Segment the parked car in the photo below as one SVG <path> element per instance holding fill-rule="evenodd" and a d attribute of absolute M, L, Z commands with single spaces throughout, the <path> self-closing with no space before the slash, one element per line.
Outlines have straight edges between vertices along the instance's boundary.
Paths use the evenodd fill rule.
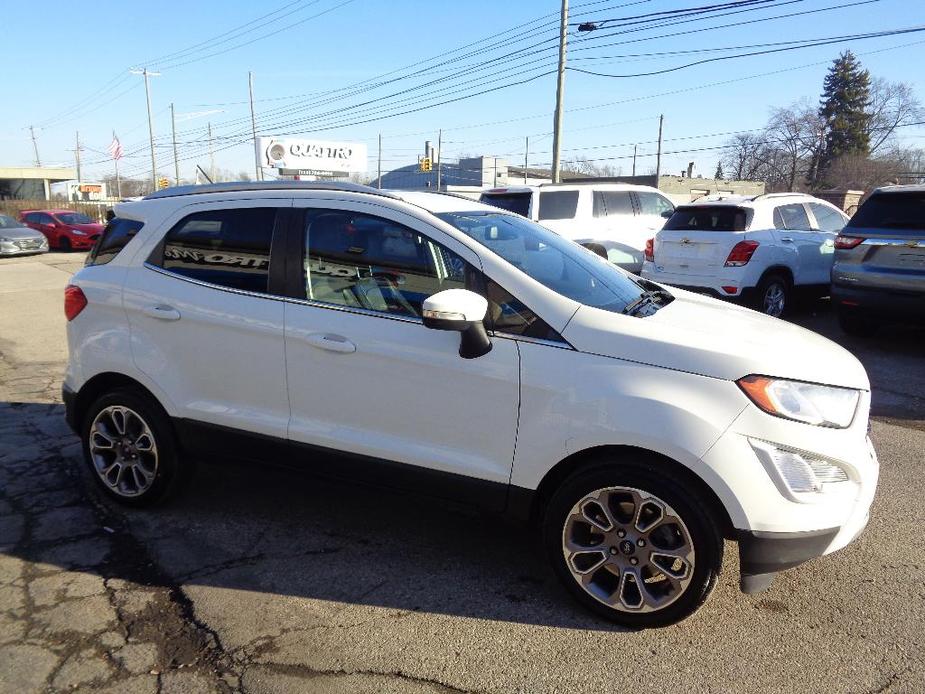
<path fill-rule="evenodd" d="M 78 250 L 87 250 L 91 248 L 103 230 L 103 225 L 92 221 L 87 215 L 71 210 L 25 210 L 20 215 L 20 219 L 28 226 L 44 234 L 48 241 L 50 247 L 63 251 Z"/>
<path fill-rule="evenodd" d="M 481 202 L 516 213 L 538 222 L 562 236 L 587 247 L 625 270 L 638 274 L 642 267 L 645 244 L 655 231 L 661 228 L 674 209 L 674 205 L 669 198 L 653 187 L 627 184 L 586 183 L 582 184 L 546 184 L 539 186 L 512 186 L 485 191 L 480 198 Z"/>
<path fill-rule="evenodd" d="M 44 236 L 11 217 L 4 215 L 0 215 L 0 256 L 31 254 L 48 252 L 48 243 Z"/>
<path fill-rule="evenodd" d="M 925 186 L 921 185 L 886 186 L 876 190 L 861 206 L 835 241 L 835 259 L 832 271 L 832 299 L 836 306 L 841 327 L 849 334 L 870 335 L 885 321 L 922 321 L 925 317 Z"/>
<path fill-rule="evenodd" d="M 867 433 L 870 396 L 867 372 L 850 353 L 815 333 L 749 310 L 635 277 L 524 217 L 469 200 L 431 193 L 390 193 L 352 184 L 274 182 L 173 187 L 116 208 L 116 217 L 65 291 L 69 359 L 62 391 L 68 423 L 80 436 L 88 468 L 103 492 L 128 505 L 151 504 L 179 486 L 195 457 L 284 463 L 384 489 L 397 488 L 530 521 L 539 526 L 549 559 L 565 586 L 585 607 L 627 626 L 667 625 L 692 613 L 708 598 L 721 569 L 725 537 L 738 541 L 743 591 L 766 589 L 775 572 L 844 547 L 865 528 L 880 469 Z"/>
<path fill-rule="evenodd" d="M 706 198 L 678 207 L 662 229 L 648 242 L 642 274 L 645 278 L 723 298 L 738 299 L 771 316 L 779 317 L 788 309 L 795 290 L 828 295 L 836 236 L 848 220 L 846 215 L 829 202 L 804 194 L 779 193 L 750 197 L 737 196 Z"/>

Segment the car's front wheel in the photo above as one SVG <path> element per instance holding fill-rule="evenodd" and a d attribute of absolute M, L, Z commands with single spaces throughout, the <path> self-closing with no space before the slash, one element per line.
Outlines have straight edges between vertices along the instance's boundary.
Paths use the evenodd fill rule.
<path fill-rule="evenodd" d="M 149 397 L 133 390 L 117 390 L 99 397 L 88 409 L 81 428 L 84 456 L 94 478 L 105 493 L 120 502 L 130 505 L 146 505 L 162 499 L 178 480 L 179 468 L 176 443 L 168 417 L 158 404 Z"/>
<path fill-rule="evenodd" d="M 657 470 L 647 465 L 625 463 L 603 464 L 569 477 L 553 495 L 544 514 L 544 543 L 558 575 L 575 598 L 599 615 L 630 628 L 662 627 L 685 619 L 703 604 L 715 585 L 720 570 L 723 548 L 721 536 L 709 513 L 670 469 Z"/>

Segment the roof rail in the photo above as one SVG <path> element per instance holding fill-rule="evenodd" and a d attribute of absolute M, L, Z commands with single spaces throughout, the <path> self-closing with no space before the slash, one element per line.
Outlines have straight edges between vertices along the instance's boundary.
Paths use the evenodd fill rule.
<path fill-rule="evenodd" d="M 809 196 L 809 193 L 795 192 L 775 192 L 773 193 L 767 193 L 755 196 L 751 198 L 752 201 L 769 198 L 776 197 L 804 196 Z"/>
<path fill-rule="evenodd" d="M 350 182 L 345 182 L 277 180 L 277 181 L 226 182 L 198 185 L 185 185 L 166 188 L 147 195 L 142 199 L 147 200 L 192 195 L 215 193 L 281 190 L 295 191 L 302 190 L 322 190 L 363 193 L 379 195 L 386 197 L 396 197 L 392 194 L 372 187 Z"/>

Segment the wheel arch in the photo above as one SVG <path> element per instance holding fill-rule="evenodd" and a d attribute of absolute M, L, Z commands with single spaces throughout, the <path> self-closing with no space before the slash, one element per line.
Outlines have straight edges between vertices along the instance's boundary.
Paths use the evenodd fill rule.
<path fill-rule="evenodd" d="M 792 268 L 786 265 L 777 263 L 765 269 L 760 276 L 756 286 L 758 286 L 769 276 L 775 274 L 782 275 L 789 283 L 791 288 L 795 285 L 795 276 Z"/>
<path fill-rule="evenodd" d="M 89 379 L 78 391 L 75 399 L 74 410 L 74 420 L 79 428 L 82 423 L 87 410 L 94 401 L 103 394 L 121 388 L 125 388 L 138 391 L 148 397 L 161 408 L 165 409 L 159 398 L 148 388 L 136 379 L 118 372 L 102 372 Z"/>
<path fill-rule="evenodd" d="M 607 464 L 601 460 L 605 455 L 612 462 L 631 460 L 642 463 L 653 468 L 666 466 L 695 490 L 717 524 L 719 531 L 724 537 L 732 539 L 735 533 L 734 524 L 725 506 L 716 492 L 700 475 L 689 467 L 665 455 L 643 448 L 627 445 L 603 445 L 589 448 L 571 454 L 552 467 L 544 476 L 532 497 L 529 512 L 529 520 L 531 524 L 539 523 L 544 510 L 555 491 L 568 478 L 580 472 Z"/>

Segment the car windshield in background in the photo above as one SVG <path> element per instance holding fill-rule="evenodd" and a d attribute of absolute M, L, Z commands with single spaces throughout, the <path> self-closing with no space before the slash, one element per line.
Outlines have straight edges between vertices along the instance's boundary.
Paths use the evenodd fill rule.
<path fill-rule="evenodd" d="M 0 215 L 0 228 L 16 228 L 23 227 L 24 225 L 10 217 L 5 215 Z"/>
<path fill-rule="evenodd" d="M 87 224 L 92 223 L 89 217 L 80 213 L 68 213 L 64 214 L 57 214 L 58 220 L 65 224 Z"/>
<path fill-rule="evenodd" d="M 480 202 L 527 217 L 529 216 L 529 209 L 531 193 L 527 192 L 522 192 L 518 193 L 492 194 L 483 194 L 480 198 Z"/>
<path fill-rule="evenodd" d="M 595 254 L 531 221 L 513 215 L 478 211 L 471 212 L 442 213 L 437 216 L 461 231 L 553 291 L 586 305 L 619 313 L 646 293 L 648 287 Z"/>
<path fill-rule="evenodd" d="M 749 214 L 746 209 L 732 206 L 723 205 L 721 206 L 682 206 L 677 208 L 664 226 L 664 230 L 707 231 L 744 231 L 747 227 Z"/>
<path fill-rule="evenodd" d="M 891 192 L 875 194 L 866 201 L 855 214 L 848 223 L 846 229 L 875 229 L 879 228 L 899 231 L 920 232 L 925 230 L 925 192 Z"/>

